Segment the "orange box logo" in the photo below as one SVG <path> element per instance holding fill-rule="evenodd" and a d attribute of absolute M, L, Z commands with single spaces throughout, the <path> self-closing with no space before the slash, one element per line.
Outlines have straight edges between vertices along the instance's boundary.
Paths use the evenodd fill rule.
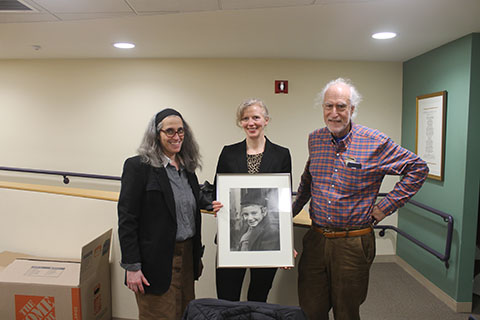
<path fill-rule="evenodd" d="M 55 320 L 55 301 L 54 297 L 44 296 L 35 296 L 19 295 L 15 295 L 15 302 L 16 320 Z"/>
<path fill-rule="evenodd" d="M 81 310 L 81 298 L 80 289 L 78 288 L 73 288 L 71 289 L 72 299 L 72 319 L 74 320 L 78 320 L 82 319 Z"/>
<path fill-rule="evenodd" d="M 101 245 L 97 246 L 94 250 L 94 257 L 97 257 L 101 254 L 102 246 Z"/>

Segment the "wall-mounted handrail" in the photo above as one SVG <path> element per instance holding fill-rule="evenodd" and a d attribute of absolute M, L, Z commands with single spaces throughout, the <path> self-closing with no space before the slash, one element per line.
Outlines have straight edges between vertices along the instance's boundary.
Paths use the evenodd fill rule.
<path fill-rule="evenodd" d="M 436 209 L 418 202 L 414 200 L 409 200 L 408 203 L 414 205 L 432 213 L 441 217 L 442 217 L 445 222 L 447 222 L 447 236 L 445 244 L 445 249 L 444 254 L 437 251 L 409 234 L 398 228 L 394 226 L 390 225 L 377 225 L 373 228 L 382 230 L 378 233 L 382 238 L 385 234 L 386 229 L 393 230 L 407 239 L 411 241 L 420 247 L 433 255 L 445 263 L 445 267 L 449 269 L 449 262 L 451 251 L 451 245 L 452 241 L 453 229 L 454 220 L 452 216 L 448 214 Z M 386 196 L 386 193 L 378 193 L 380 197 Z"/>
<path fill-rule="evenodd" d="M 448 214 L 436 209 L 413 200 L 407 202 L 441 217 L 447 224 L 447 235 L 444 254 L 439 252 L 395 226 L 389 225 L 377 225 L 373 227 L 380 230 L 379 234 L 382 238 L 385 234 L 385 230 L 392 230 L 396 232 L 436 257 L 445 263 L 446 268 L 449 268 L 449 263 L 451 248 L 454 221 L 452 216 Z M 0 170 L 18 172 L 53 175 L 59 175 L 63 177 L 63 182 L 68 185 L 69 181 L 68 176 L 96 179 L 113 180 L 120 181 L 122 177 L 112 176 L 80 173 L 60 171 L 30 169 L 7 167 L 0 166 Z M 382 197 L 387 195 L 385 193 L 379 193 L 378 196 Z M 297 194 L 294 191 L 293 194 Z"/>
<path fill-rule="evenodd" d="M 96 179 L 111 180 L 115 180 L 120 181 L 122 177 L 104 175 L 92 174 L 81 173 L 61 171 L 46 170 L 34 169 L 30 169 L 10 167 L 5 167 L 1 166 L 0 170 L 17 172 L 30 173 L 39 174 L 54 175 L 58 175 L 63 177 L 64 184 L 68 184 L 70 181 L 68 176 L 73 177 L 78 177 Z"/>
<path fill-rule="evenodd" d="M 436 257 L 440 260 L 445 264 L 446 268 L 449 268 L 449 262 L 450 256 L 453 231 L 454 220 L 452 216 L 448 214 L 441 211 L 418 202 L 414 200 L 409 200 L 407 203 L 417 206 L 427 211 L 439 216 L 443 218 L 444 221 L 448 223 L 447 228 L 447 235 L 445 243 L 445 248 L 444 255 L 402 230 L 394 226 L 390 225 L 375 225 L 374 228 L 380 230 L 379 234 L 381 237 L 385 236 L 385 230 L 391 230 L 395 231 L 421 248 L 425 250 Z M 301 226 L 310 227 L 310 218 L 306 219 L 302 217 L 302 218 L 297 225 Z M 387 195 L 387 193 L 379 193 L 378 196 L 383 197 Z M 296 191 L 291 194 L 296 195 Z"/>

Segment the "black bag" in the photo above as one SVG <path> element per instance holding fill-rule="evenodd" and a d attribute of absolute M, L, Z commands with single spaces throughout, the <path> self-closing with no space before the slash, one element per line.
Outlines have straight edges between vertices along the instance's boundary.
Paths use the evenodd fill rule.
<path fill-rule="evenodd" d="M 212 202 L 214 199 L 214 186 L 211 184 L 206 180 L 203 184 L 200 184 L 200 198 L 199 200 L 200 204 L 200 208 L 205 210 L 212 211 L 213 209 Z"/>
<path fill-rule="evenodd" d="M 248 301 L 240 302 L 236 302 L 207 298 L 190 301 L 183 315 L 182 320 L 265 320 L 307 320 L 307 317 L 301 308 L 296 306 L 283 306 L 269 303 Z"/>

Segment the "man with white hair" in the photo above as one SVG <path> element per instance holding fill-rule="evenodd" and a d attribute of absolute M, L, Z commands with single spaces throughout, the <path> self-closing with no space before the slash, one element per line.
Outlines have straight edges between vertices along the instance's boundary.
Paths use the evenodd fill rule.
<path fill-rule="evenodd" d="M 427 177 L 428 169 L 426 163 L 415 154 L 403 148 L 379 131 L 362 126 L 352 122 L 357 110 L 361 97 L 354 86 L 347 80 L 340 78 L 328 83 L 319 95 L 319 101 L 323 109 L 325 127 L 311 132 L 308 141 L 309 155 L 293 206 L 293 215 L 298 214 L 306 203 L 310 200 L 309 210 L 312 226 L 303 238 L 303 250 L 299 263 L 298 293 L 300 305 L 310 319 L 328 319 L 328 311 L 332 308 L 336 320 L 349 320 L 360 319 L 359 308 L 366 298 L 368 289 L 369 271 L 375 255 L 375 237 L 372 224 L 376 224 L 405 204 L 420 188 Z M 385 175 L 399 175 L 403 176 L 391 192 L 377 203 L 376 201 L 381 183 Z"/>

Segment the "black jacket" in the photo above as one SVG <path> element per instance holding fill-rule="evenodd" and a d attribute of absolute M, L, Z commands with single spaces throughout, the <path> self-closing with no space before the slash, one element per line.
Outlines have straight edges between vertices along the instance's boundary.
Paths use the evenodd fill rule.
<path fill-rule="evenodd" d="M 139 155 L 126 160 L 124 165 L 121 188 L 118 205 L 118 228 L 122 257 L 122 263 L 128 264 L 141 263 L 143 273 L 151 286 L 144 286 L 146 293 L 164 294 L 168 289 L 171 282 L 172 262 L 176 238 L 177 224 L 174 197 L 166 171 L 164 167 L 156 168 L 142 162 Z M 193 241 L 194 278 L 198 279 L 200 272 L 199 268 L 201 256 L 203 252 L 201 240 L 201 216 L 198 203 L 199 195 L 199 185 L 195 173 L 187 172 L 187 177 L 197 203 L 197 208 L 195 214 L 195 223 L 196 231 Z"/>
<path fill-rule="evenodd" d="M 257 320 L 273 320 L 277 319 L 286 320 L 308 320 L 301 307 L 289 306 L 284 306 L 259 302 L 233 302 L 224 300 L 210 299 L 198 299 L 190 302 L 185 311 L 182 320 L 242 320 L 246 319 Z"/>
<path fill-rule="evenodd" d="M 267 138 L 266 139 L 265 147 L 259 170 L 259 173 L 291 173 L 291 157 L 288 149 L 273 143 Z M 246 140 L 241 141 L 241 142 L 230 145 L 224 146 L 218 160 L 216 173 L 248 173 L 246 154 L 247 151 Z"/>

